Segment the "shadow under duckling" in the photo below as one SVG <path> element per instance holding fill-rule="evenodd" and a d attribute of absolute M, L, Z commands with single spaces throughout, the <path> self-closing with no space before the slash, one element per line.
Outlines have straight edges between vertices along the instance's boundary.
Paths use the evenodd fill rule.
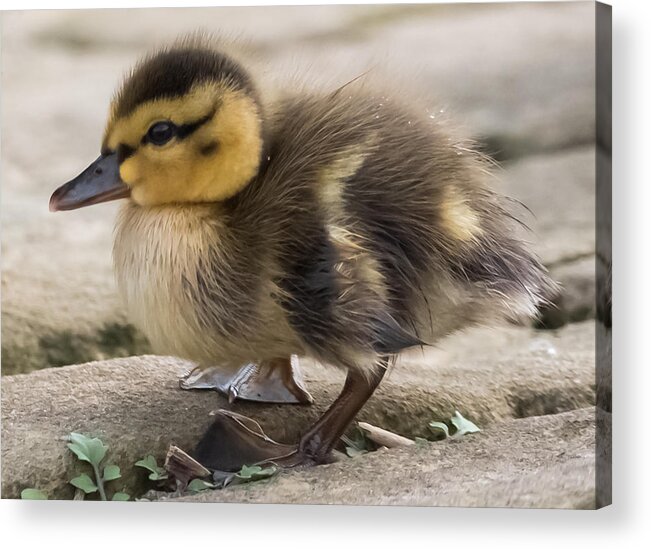
<path fill-rule="evenodd" d="M 470 324 L 533 316 L 554 286 L 541 264 L 514 235 L 514 219 L 487 183 L 486 163 L 480 155 L 458 144 L 426 109 L 368 90 L 359 80 L 332 92 L 289 94 L 264 107 L 252 78 L 241 65 L 205 41 L 194 38 L 177 43 L 144 59 L 130 74 L 112 103 L 99 158 L 76 178 L 53 192 L 50 209 L 67 210 L 116 199 L 126 199 L 116 224 L 114 262 L 119 287 L 134 323 L 145 333 L 157 352 L 188 358 L 224 373 L 224 392 L 254 385 L 264 393 L 265 376 L 274 378 L 301 403 L 312 400 L 292 368 L 291 356 L 308 356 L 348 371 L 341 395 L 295 445 L 278 444 L 257 431 L 249 419 L 222 412 L 200 444 L 195 455 L 206 467 L 235 471 L 245 464 L 272 461 L 283 466 L 327 462 L 333 447 L 380 382 L 392 358 L 406 348 L 431 343 Z"/>

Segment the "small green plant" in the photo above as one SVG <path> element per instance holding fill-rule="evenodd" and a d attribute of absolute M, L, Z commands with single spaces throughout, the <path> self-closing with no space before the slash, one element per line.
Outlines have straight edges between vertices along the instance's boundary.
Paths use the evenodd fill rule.
<path fill-rule="evenodd" d="M 143 468 L 151 472 L 148 476 L 148 478 L 153 481 L 160 481 L 169 479 L 168 474 L 164 468 L 157 465 L 156 459 L 152 455 L 148 455 L 144 458 L 136 462 L 135 466 Z"/>
<path fill-rule="evenodd" d="M 472 433 L 479 432 L 480 430 L 474 423 L 464 417 L 457 411 L 455 411 L 455 415 L 449 420 L 449 422 L 453 428 L 452 433 L 449 426 L 443 422 L 433 421 L 429 423 L 429 427 L 433 432 L 435 440 L 442 440 L 446 438 L 457 439 L 467 434 Z"/>
<path fill-rule="evenodd" d="M 196 478 L 189 482 L 188 487 L 187 485 L 187 490 L 192 493 L 198 493 L 206 490 L 215 488 L 216 485 L 205 480 Z"/>
<path fill-rule="evenodd" d="M 105 458 L 108 447 L 98 438 L 90 438 L 78 433 L 71 433 L 67 438 L 67 446 L 77 457 L 81 461 L 88 462 L 92 467 L 94 479 L 84 472 L 68 482 L 77 489 L 77 493 L 82 495 L 81 500 L 86 495 L 98 492 L 101 500 L 107 501 L 105 483 L 121 478 L 121 472 L 119 466 L 112 464 L 105 465 L 102 471 L 102 462 Z M 37 488 L 27 488 L 21 491 L 21 499 L 30 500 L 48 500 L 47 494 Z M 126 501 L 130 500 L 130 495 L 124 492 L 116 492 L 111 496 L 111 501 Z"/>
<path fill-rule="evenodd" d="M 354 433 L 351 437 L 344 435 L 341 438 L 346 447 L 346 453 L 349 457 L 353 458 L 367 453 L 373 449 L 372 443 L 367 439 L 362 430 L 358 427 L 355 427 Z"/>
<path fill-rule="evenodd" d="M 120 469 L 117 465 L 109 464 L 104 467 L 102 472 L 102 462 L 105 458 L 108 447 L 98 438 L 90 438 L 78 433 L 71 433 L 68 438 L 68 442 L 67 446 L 77 457 L 80 461 L 84 461 L 89 463 L 93 469 L 94 479 L 84 472 L 70 481 L 73 486 L 87 495 L 98 491 L 101 501 L 108 501 L 106 492 L 105 483 L 121 478 L 121 474 Z M 126 501 L 131 497 L 123 492 L 115 492 L 110 500 L 115 501 Z"/>
<path fill-rule="evenodd" d="M 446 423 L 435 421 L 431 421 L 428 425 L 434 434 L 434 440 L 442 440 L 449 437 L 450 433 L 449 434 L 449 429 Z"/>
<path fill-rule="evenodd" d="M 277 473 L 277 467 L 273 465 L 264 468 L 258 465 L 250 466 L 243 465 L 239 472 L 234 475 L 240 482 L 249 482 L 271 477 Z"/>
<path fill-rule="evenodd" d="M 196 478 L 189 482 L 187 486 L 187 490 L 192 493 L 196 493 L 211 489 L 221 489 L 232 484 L 240 484 L 253 482 L 274 476 L 278 472 L 278 468 L 274 465 L 263 466 L 255 465 L 250 466 L 244 465 L 237 473 L 213 472 L 212 483 L 204 479 Z"/>
<path fill-rule="evenodd" d="M 40 490 L 32 488 L 27 488 L 21 491 L 21 499 L 28 500 L 47 500 L 48 498 L 46 494 Z"/>

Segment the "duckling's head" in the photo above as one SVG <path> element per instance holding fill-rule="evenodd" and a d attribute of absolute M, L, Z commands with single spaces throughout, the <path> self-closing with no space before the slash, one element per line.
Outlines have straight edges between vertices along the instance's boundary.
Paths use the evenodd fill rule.
<path fill-rule="evenodd" d="M 186 43 L 161 51 L 145 59 L 133 70 L 113 99 L 103 139 L 100 157 L 76 178 L 56 190 L 50 201 L 50 210 L 67 210 L 125 197 L 142 206 L 220 201 L 231 197 L 244 187 L 258 172 L 263 149 L 262 110 L 250 77 L 234 60 L 208 46 Z"/>

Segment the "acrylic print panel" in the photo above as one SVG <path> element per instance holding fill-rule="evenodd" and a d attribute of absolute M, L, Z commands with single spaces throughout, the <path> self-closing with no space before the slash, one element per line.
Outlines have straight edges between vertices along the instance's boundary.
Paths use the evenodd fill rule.
<path fill-rule="evenodd" d="M 4 498 L 277 503 L 593 509 L 610 503 L 610 8 L 590 2 L 556 3 L 332 6 L 3 12 L 2 103 L 2 494 Z"/>

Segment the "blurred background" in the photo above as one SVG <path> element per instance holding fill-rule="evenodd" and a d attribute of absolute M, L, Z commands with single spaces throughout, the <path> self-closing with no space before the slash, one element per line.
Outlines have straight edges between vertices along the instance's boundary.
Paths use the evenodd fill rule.
<path fill-rule="evenodd" d="M 564 287 L 555 309 L 546 311 L 539 327 L 553 328 L 594 318 L 595 103 L 594 4 L 590 2 L 534 4 L 336 6 L 9 12 L 2 12 L 2 374 L 6 374 L 148 352 L 148 344 L 129 323 L 117 298 L 111 265 L 111 239 L 116 203 L 54 215 L 47 211 L 50 192 L 82 170 L 98 153 L 109 101 L 126 70 L 144 53 L 186 32 L 201 29 L 238 40 L 242 56 L 252 65 L 263 90 L 277 86 L 334 87 L 370 69 L 408 83 L 425 94 L 432 108 L 440 110 L 501 163 L 496 186 L 526 204 L 534 213 L 524 218 L 534 231 L 529 235 L 541 258 Z M 594 335 L 588 330 L 581 337 L 588 341 Z"/>

